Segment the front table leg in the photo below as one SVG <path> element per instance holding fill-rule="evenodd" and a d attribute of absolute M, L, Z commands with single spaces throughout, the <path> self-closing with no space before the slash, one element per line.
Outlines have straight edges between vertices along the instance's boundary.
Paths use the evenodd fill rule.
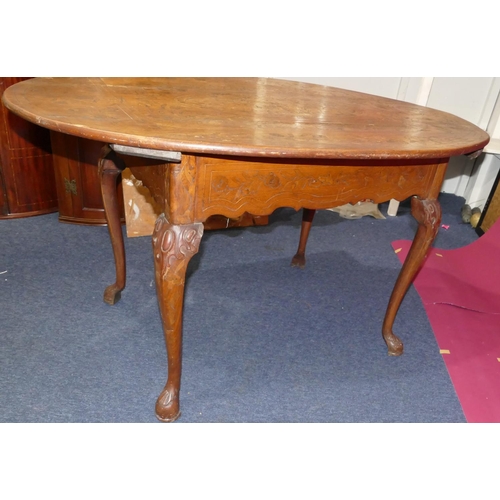
<path fill-rule="evenodd" d="M 411 201 L 411 211 L 413 216 L 417 221 L 419 225 L 410 250 L 401 270 L 392 293 L 387 310 L 383 325 L 383 336 L 388 348 L 389 355 L 398 356 L 403 353 L 403 345 L 399 338 L 393 334 L 392 329 L 396 315 L 404 297 L 423 262 L 428 250 L 432 244 L 437 234 L 441 220 L 441 208 L 438 200 L 423 200 L 417 197 L 413 197 Z"/>
<path fill-rule="evenodd" d="M 203 223 L 197 223 L 182 225 L 172 225 L 163 214 L 156 222 L 153 238 L 153 245 L 157 294 L 167 349 L 168 367 L 168 380 L 156 403 L 156 414 L 159 420 L 166 422 L 173 422 L 180 416 L 179 397 L 181 371 L 182 317 L 186 269 L 190 260 L 198 251 L 203 232 Z"/>

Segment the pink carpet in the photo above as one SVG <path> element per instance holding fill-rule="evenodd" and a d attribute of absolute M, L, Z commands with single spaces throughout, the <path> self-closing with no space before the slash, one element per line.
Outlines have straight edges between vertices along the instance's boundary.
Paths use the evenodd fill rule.
<path fill-rule="evenodd" d="M 415 280 L 414 285 L 422 300 L 453 384 L 468 422 L 500 422 L 500 221 L 497 221 L 481 238 L 466 247 L 450 250 L 431 249 L 423 266 Z M 411 245 L 411 241 L 399 240 L 391 244 L 403 263 Z"/>

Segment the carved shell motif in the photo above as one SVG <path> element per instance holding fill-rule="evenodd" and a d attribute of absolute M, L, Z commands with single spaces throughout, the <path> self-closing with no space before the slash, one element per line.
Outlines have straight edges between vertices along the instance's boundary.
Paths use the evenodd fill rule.
<path fill-rule="evenodd" d="M 192 256 L 197 253 L 203 233 L 203 223 L 197 223 L 186 225 L 173 225 L 169 223 L 163 213 L 158 219 L 156 223 L 153 238 L 154 257 L 157 262 L 162 264 L 163 276 L 172 268 L 176 268 L 181 264 L 187 265 Z"/>

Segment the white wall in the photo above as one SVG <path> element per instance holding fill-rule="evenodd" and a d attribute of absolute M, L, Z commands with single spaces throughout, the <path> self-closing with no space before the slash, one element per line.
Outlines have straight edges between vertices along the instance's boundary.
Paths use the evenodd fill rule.
<path fill-rule="evenodd" d="M 401 81 L 401 77 L 381 77 L 377 78 L 343 77 L 294 77 L 285 79 L 318 84 L 342 88 L 392 98 L 397 98 L 399 88 Z"/>
<path fill-rule="evenodd" d="M 434 78 L 427 106 L 454 114 L 471 122 L 486 130 L 490 121 L 500 89 L 498 78 L 451 78 Z M 453 158 L 450 163 L 442 190 L 444 192 L 453 193 L 466 198 L 466 202 L 473 207 L 483 208 L 499 169 L 498 159 L 494 156 L 489 154 L 480 156 L 476 161 L 471 161 L 463 156 Z"/>
<path fill-rule="evenodd" d="M 427 106 L 454 114 L 471 122 L 486 130 L 493 136 L 493 131 L 500 137 L 500 108 L 498 97 L 500 93 L 500 78 L 487 77 L 376 77 L 286 77 L 286 79 L 332 86 L 388 97 Z M 500 166 L 500 160 L 492 154 L 482 155 L 475 161 L 463 156 L 452 158 L 441 191 L 465 197 L 469 205 L 483 207 Z"/>

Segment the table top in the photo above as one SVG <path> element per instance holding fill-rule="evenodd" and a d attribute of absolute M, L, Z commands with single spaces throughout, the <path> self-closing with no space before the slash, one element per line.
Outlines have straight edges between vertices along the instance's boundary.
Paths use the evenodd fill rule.
<path fill-rule="evenodd" d="M 265 78 L 36 78 L 18 83 L 4 91 L 3 102 L 9 109 L 27 120 L 56 131 L 109 143 L 184 153 L 194 153 L 261 157 L 345 159 L 398 159 L 447 158 L 480 150 L 488 143 L 489 136 L 477 126 L 448 113 L 395 100 L 326 86 Z"/>

